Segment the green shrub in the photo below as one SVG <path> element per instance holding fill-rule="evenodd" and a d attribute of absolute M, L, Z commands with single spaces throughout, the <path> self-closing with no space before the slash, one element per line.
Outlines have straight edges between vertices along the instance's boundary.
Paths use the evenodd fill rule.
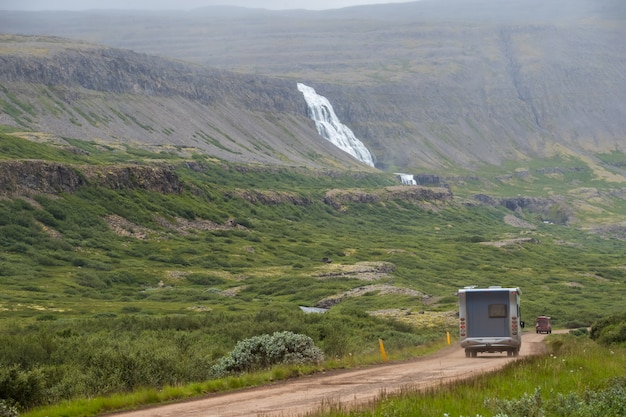
<path fill-rule="evenodd" d="M 155 278 L 146 274 L 142 272 L 133 272 L 121 270 L 117 270 L 107 274 L 107 278 L 113 283 L 125 284 L 129 285 L 146 284 L 156 280 Z"/>
<path fill-rule="evenodd" d="M 484 402 L 496 412 L 496 417 L 541 417 L 545 416 L 564 417 L 593 417 L 622 416 L 626 415 L 626 378 L 622 377 L 610 380 L 606 388 L 598 391 L 587 391 L 583 395 L 573 392 L 564 395 L 560 393 L 553 397 L 547 396 L 543 398 L 538 387 L 532 395 L 524 393 L 519 399 L 505 400 L 489 398 Z"/>
<path fill-rule="evenodd" d="M 287 331 L 282 332 L 276 332 L 272 335 L 265 334 L 240 341 L 229 355 L 219 360 L 217 364 L 212 367 L 212 372 L 215 377 L 225 376 L 231 373 L 241 373 L 268 368 L 278 364 L 302 364 L 323 361 L 323 352 L 313 344 L 313 340 L 308 336 Z"/>
<path fill-rule="evenodd" d="M 45 383 L 45 378 L 43 374 L 39 369 L 35 369 L 27 371 L 21 370 L 19 366 L 15 365 L 8 368 L 0 369 L 0 398 L 7 400 L 22 407 L 29 407 L 43 403 L 45 395 L 44 391 Z"/>
<path fill-rule="evenodd" d="M 222 278 L 211 274 L 199 273 L 187 274 L 186 279 L 193 284 L 206 286 L 209 285 L 217 285 L 222 284 L 226 281 Z"/>
<path fill-rule="evenodd" d="M 583 336 L 587 337 L 589 336 L 589 332 L 586 327 L 585 329 L 583 326 L 583 328 L 573 329 L 569 331 L 570 334 L 576 336 Z"/>
<path fill-rule="evenodd" d="M 254 228 L 253 227 L 253 225 L 250 219 L 244 218 L 237 218 L 233 220 L 233 224 L 242 226 L 248 229 Z"/>
<path fill-rule="evenodd" d="M 331 357 L 342 357 L 353 354 L 355 352 L 359 351 L 359 346 L 363 347 L 363 343 L 355 337 L 350 337 L 350 333 L 349 330 L 345 324 L 340 322 L 327 322 L 319 325 L 319 337 L 325 353 Z"/>
<path fill-rule="evenodd" d="M 559 394 L 554 401 L 549 402 L 546 408 L 551 415 L 561 417 L 593 417 L 622 416 L 626 415 L 626 390 L 624 386 L 617 383 L 601 391 L 589 391 L 582 398 L 580 395 L 573 393 L 566 395 Z"/>
<path fill-rule="evenodd" d="M 544 417 L 545 415 L 543 408 L 543 400 L 539 389 L 537 388 L 533 394 L 524 393 L 519 400 L 511 400 L 492 398 L 485 399 L 486 404 L 497 411 L 497 416 L 502 417 Z"/>
<path fill-rule="evenodd" d="M 618 344 L 626 343 L 626 322 L 622 322 L 614 325 L 608 326 L 602 331 L 600 337 L 596 340 L 600 343 L 605 345 Z"/>
<path fill-rule="evenodd" d="M 11 403 L 5 400 L 1 399 L 0 400 L 0 417 L 18 417 L 19 415 L 17 408 L 13 405 L 9 404 Z"/>
<path fill-rule="evenodd" d="M 88 271 L 83 271 L 76 272 L 75 280 L 78 285 L 85 287 L 96 289 L 103 289 L 111 286 L 110 279 L 101 277 L 100 275 L 94 272 Z"/>
<path fill-rule="evenodd" d="M 605 345 L 626 343 L 626 313 L 618 313 L 598 320 L 591 326 L 590 335 L 591 339 Z"/>

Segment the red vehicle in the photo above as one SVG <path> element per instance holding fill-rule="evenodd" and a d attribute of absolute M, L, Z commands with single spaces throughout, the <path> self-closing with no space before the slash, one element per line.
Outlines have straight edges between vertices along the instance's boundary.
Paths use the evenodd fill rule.
<path fill-rule="evenodd" d="M 544 333 L 548 334 L 551 333 L 551 326 L 550 317 L 546 316 L 538 316 L 536 319 L 536 333 Z"/>

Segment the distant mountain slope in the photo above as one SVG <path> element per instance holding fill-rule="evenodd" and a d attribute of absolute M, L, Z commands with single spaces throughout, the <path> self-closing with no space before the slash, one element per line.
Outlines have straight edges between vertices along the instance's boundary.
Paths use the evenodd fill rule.
<path fill-rule="evenodd" d="M 57 136 L 93 140 L 113 146 L 135 145 L 147 147 L 153 151 L 208 154 L 228 161 L 299 166 L 347 168 L 354 168 L 363 165 L 316 134 L 313 122 L 306 115 L 306 104 L 294 83 L 257 76 L 234 74 L 122 50 L 68 41 L 59 38 L 2 36 L 0 40 L 0 123 Z"/>
<path fill-rule="evenodd" d="M 626 134 L 626 13 L 623 2 L 583 0 L 520 1 L 456 0 L 425 0 L 420 2 L 357 7 L 320 12 L 293 11 L 271 12 L 265 10 L 211 7 L 190 12 L 166 13 L 95 11 L 76 13 L 2 13 L 0 27 L 11 33 L 56 34 L 183 60 L 251 75 L 252 80 L 268 75 L 273 81 L 258 88 L 287 87 L 277 95 L 287 97 L 293 113 L 300 117 L 306 115 L 291 86 L 302 81 L 330 100 L 342 122 L 349 126 L 375 156 L 378 167 L 389 171 L 448 170 L 458 167 L 471 169 L 486 164 L 500 165 L 506 161 L 549 157 L 559 153 L 587 158 L 613 151 L 624 151 Z M 259 93 L 257 103 L 271 114 L 281 114 L 287 104 L 265 100 L 269 94 Z M 272 151 L 283 152 L 293 138 L 274 131 Z M 249 131 L 229 135 L 236 143 L 256 134 Z M 236 83 L 229 83 L 219 94 L 238 94 Z"/>

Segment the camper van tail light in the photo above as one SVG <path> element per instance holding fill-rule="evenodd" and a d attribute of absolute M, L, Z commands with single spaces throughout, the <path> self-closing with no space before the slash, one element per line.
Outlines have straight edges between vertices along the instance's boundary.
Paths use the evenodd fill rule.
<path fill-rule="evenodd" d="M 517 335 L 518 333 L 518 327 L 517 316 L 516 318 L 515 316 L 511 318 L 511 325 L 512 335 Z"/>
<path fill-rule="evenodd" d="M 465 338 L 466 332 L 465 318 L 460 318 L 460 336 Z"/>

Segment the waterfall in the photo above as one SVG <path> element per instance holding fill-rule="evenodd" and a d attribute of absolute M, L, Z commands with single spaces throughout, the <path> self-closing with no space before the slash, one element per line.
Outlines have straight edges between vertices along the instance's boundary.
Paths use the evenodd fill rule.
<path fill-rule="evenodd" d="M 308 107 L 310 116 L 315 122 L 318 133 L 323 137 L 358 160 L 370 166 L 374 167 L 374 161 L 372 155 L 362 142 L 356 138 L 353 132 L 346 126 L 341 123 L 335 113 L 332 106 L 327 98 L 322 96 L 318 95 L 314 89 L 298 82 L 297 87 L 303 95 Z"/>
<path fill-rule="evenodd" d="M 417 183 L 414 177 L 414 175 L 410 174 L 395 173 L 400 177 L 400 178 L 403 185 L 417 185 Z"/>

